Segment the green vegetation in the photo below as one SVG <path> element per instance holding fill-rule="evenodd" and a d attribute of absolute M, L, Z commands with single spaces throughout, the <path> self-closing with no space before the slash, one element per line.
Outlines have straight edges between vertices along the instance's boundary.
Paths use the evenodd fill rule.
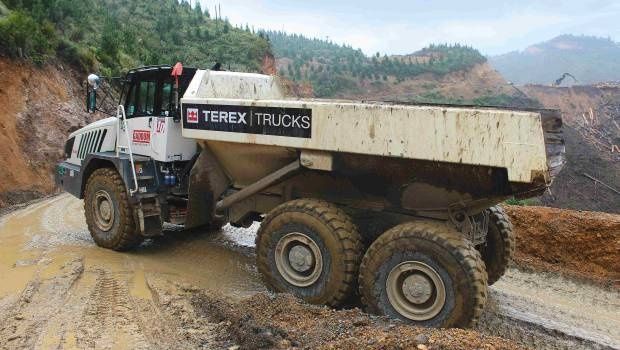
<path fill-rule="evenodd" d="M 8 10 L 5 5 L 4 5 L 2 1 L 0 1 L 0 17 L 8 14 L 9 11 Z"/>
<path fill-rule="evenodd" d="M 564 73 L 567 72 L 575 76 L 579 84 L 586 84 L 604 81 L 620 80 L 620 43 L 615 42 L 609 38 L 604 38 L 585 36 L 562 35 L 546 42 L 531 46 L 523 51 L 516 51 L 489 58 L 491 65 L 496 69 L 508 80 L 518 84 L 536 83 L 550 85 Z M 564 86 L 576 83 L 569 78 L 564 80 Z"/>
<path fill-rule="evenodd" d="M 524 206 L 529 206 L 540 205 L 540 201 L 537 199 L 531 198 L 533 199 L 522 199 L 524 200 L 517 199 L 513 197 L 505 201 L 504 203 L 509 205 Z"/>
<path fill-rule="evenodd" d="M 10 12 L 8 16 L 0 18 L 0 51 L 10 56 L 26 58 L 38 63 L 44 63 L 57 55 L 87 70 L 98 69 L 105 74 L 118 74 L 125 70 L 136 66 L 154 64 L 172 64 L 179 61 L 189 65 L 209 68 L 216 62 L 221 62 L 228 68 L 244 71 L 259 71 L 264 57 L 270 53 L 270 44 L 265 38 L 246 29 L 233 27 L 227 20 L 212 19 L 207 11 L 203 11 L 198 3 L 192 8 L 186 1 L 168 0 L 157 1 L 143 0 L 79 0 L 4 0 Z"/>
<path fill-rule="evenodd" d="M 485 62 L 486 58 L 473 48 L 457 44 L 453 45 L 432 45 L 412 55 L 404 56 L 382 56 L 378 53 L 369 58 L 359 49 L 355 49 L 347 45 L 339 45 L 326 40 L 316 39 L 311 39 L 301 35 L 270 31 L 263 34 L 270 39 L 275 56 L 286 61 L 285 68 L 280 70 L 281 74 L 295 81 L 308 81 L 312 83 L 317 96 L 322 97 L 332 96 L 340 91 L 354 87 L 361 81 L 368 81 L 372 84 L 399 82 L 426 73 L 441 75 L 470 68 L 477 64 Z"/>
<path fill-rule="evenodd" d="M 516 107 L 539 108 L 543 108 L 542 103 L 536 99 L 526 96 L 518 96 L 503 94 L 499 94 L 497 95 L 484 95 L 474 99 L 471 102 L 471 104 L 483 106 L 495 106 Z"/>
<path fill-rule="evenodd" d="M 22 11 L 13 11 L 5 17 L 0 20 L 0 42 L 4 48 L 13 51 L 14 54 L 20 57 L 30 57 L 35 63 L 41 63 L 48 59 L 54 53 L 54 49 L 57 44 L 53 25 L 48 21 L 44 21 L 39 23 Z"/>
<path fill-rule="evenodd" d="M 432 90 L 412 99 L 416 102 L 422 103 L 443 104 L 465 105 L 486 106 L 510 107 L 517 108 L 542 108 L 543 106 L 538 100 L 525 96 L 514 96 L 505 94 L 489 95 L 485 95 L 469 100 L 458 98 L 444 96 L 435 91 Z"/>

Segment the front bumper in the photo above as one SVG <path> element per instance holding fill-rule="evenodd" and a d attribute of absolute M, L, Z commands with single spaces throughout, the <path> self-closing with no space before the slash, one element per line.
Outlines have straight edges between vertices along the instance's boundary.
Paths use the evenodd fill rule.
<path fill-rule="evenodd" d="M 64 161 L 56 164 L 55 175 L 55 182 L 57 186 L 61 188 L 65 191 L 81 199 L 82 180 L 81 167 L 77 165 Z"/>

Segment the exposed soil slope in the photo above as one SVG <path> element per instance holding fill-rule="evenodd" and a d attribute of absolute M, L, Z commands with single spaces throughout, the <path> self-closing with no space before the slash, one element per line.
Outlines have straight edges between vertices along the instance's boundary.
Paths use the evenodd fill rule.
<path fill-rule="evenodd" d="M 541 207 L 505 206 L 506 210 L 514 224 L 517 237 L 516 264 L 521 267 L 540 270 L 561 272 L 567 275 L 595 281 L 603 284 L 620 286 L 620 228 L 620 215 L 593 212 L 565 210 Z"/>
<path fill-rule="evenodd" d="M 76 72 L 60 64 L 45 66 L 39 69 L 29 64 L 15 62 L 0 56 L 0 146 L 0 203 L 0 207 L 17 203 L 51 192 L 53 188 L 53 165 L 62 155 L 63 146 L 69 131 L 93 121 L 91 116 L 83 112 L 80 83 L 75 79 Z"/>

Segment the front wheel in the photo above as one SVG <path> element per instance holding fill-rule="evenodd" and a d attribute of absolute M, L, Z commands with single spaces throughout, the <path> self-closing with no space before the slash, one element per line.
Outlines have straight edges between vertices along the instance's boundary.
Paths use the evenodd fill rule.
<path fill-rule="evenodd" d="M 469 327 L 475 323 L 482 312 L 486 299 L 487 277 L 480 255 L 469 241 L 459 233 L 443 223 L 423 222 L 413 222 L 399 225 L 387 231 L 372 244 L 364 256 L 360 269 L 359 284 L 362 301 L 369 312 L 388 316 L 426 327 Z"/>
<path fill-rule="evenodd" d="M 86 186 L 84 198 L 84 206 L 86 222 L 93 239 L 98 246 L 119 251 L 126 250 L 136 246 L 142 242 L 142 237 L 137 231 L 124 182 L 116 170 L 111 168 L 102 168 L 94 171 L 88 179 Z"/>

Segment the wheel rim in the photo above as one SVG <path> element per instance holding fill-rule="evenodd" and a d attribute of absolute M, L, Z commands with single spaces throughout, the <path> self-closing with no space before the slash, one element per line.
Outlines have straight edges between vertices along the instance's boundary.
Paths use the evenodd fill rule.
<path fill-rule="evenodd" d="M 275 260 L 276 266 L 280 274 L 286 281 L 295 286 L 300 287 L 305 287 L 310 285 L 317 281 L 321 274 L 322 270 L 322 254 L 316 242 L 306 235 L 298 232 L 294 232 L 286 235 L 279 240 L 276 246 L 275 253 Z"/>
<path fill-rule="evenodd" d="M 95 218 L 95 223 L 101 230 L 105 231 L 109 231 L 113 226 L 115 217 L 114 212 L 114 206 L 111 198 L 108 192 L 100 190 L 95 193 L 95 199 L 93 202 L 93 210 Z"/>
<path fill-rule="evenodd" d="M 408 261 L 401 263 L 393 268 L 390 272 L 386 281 L 386 289 L 388 298 L 391 304 L 398 313 L 407 318 L 414 321 L 423 321 L 428 320 L 436 316 L 442 309 L 445 303 L 446 293 L 444 284 L 440 276 L 436 270 L 424 263 L 416 261 Z"/>

